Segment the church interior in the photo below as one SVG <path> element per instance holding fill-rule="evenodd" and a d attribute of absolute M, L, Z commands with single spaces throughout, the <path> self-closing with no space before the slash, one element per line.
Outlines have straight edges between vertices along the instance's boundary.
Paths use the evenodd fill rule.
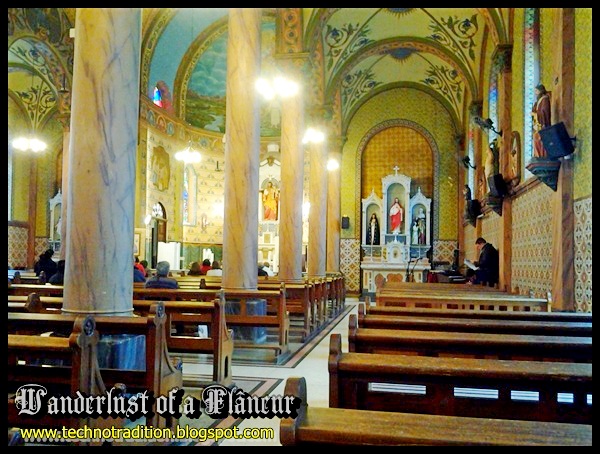
<path fill-rule="evenodd" d="M 591 8 L 8 8 L 8 131 L 9 445 L 146 445 L 471 445 L 476 444 L 591 445 L 592 193 Z M 33 395 L 101 394 L 112 388 L 133 401 L 146 390 L 154 393 L 153 413 L 96 415 L 67 412 L 34 417 Z M 174 388 L 186 390 L 179 415 L 167 403 Z M 210 413 L 217 392 L 236 407 Z M 135 427 L 167 428 L 174 437 L 150 432 L 132 434 Z M 28 429 L 62 427 L 62 434 L 31 435 Z"/>

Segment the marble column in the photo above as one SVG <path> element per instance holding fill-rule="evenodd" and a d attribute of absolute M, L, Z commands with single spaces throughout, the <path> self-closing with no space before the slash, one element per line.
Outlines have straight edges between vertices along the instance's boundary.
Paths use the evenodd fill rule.
<path fill-rule="evenodd" d="M 309 167 L 310 174 L 309 189 L 310 212 L 309 213 L 309 229 L 307 267 L 308 277 L 324 277 L 326 274 L 326 251 L 327 229 L 327 197 L 328 181 L 327 162 L 328 158 L 327 149 L 327 142 L 324 141 L 319 143 L 312 143 L 308 145 L 310 166 Z"/>
<path fill-rule="evenodd" d="M 70 113 L 62 114 L 60 120 L 63 127 L 62 169 L 61 180 L 61 190 L 62 196 L 61 211 L 60 242 L 59 260 L 66 260 L 66 246 L 67 230 L 68 182 L 70 130 Z"/>
<path fill-rule="evenodd" d="M 78 8 L 76 15 L 73 83 L 72 90 L 70 153 L 68 167 L 66 263 L 63 312 L 88 313 L 111 315 L 126 315 L 132 313 L 135 167 L 138 132 L 140 58 L 141 50 L 141 8 Z"/>
<path fill-rule="evenodd" d="M 256 289 L 258 268 L 258 216 L 260 144 L 260 127 L 259 96 L 254 85 L 260 74 L 261 47 L 260 42 L 261 8 L 231 8 L 229 12 L 227 56 L 225 174 L 223 244 L 223 270 L 222 285 L 225 290 L 240 289 Z"/>
<path fill-rule="evenodd" d="M 304 132 L 304 117 L 302 91 L 301 89 L 297 95 L 282 99 L 281 138 L 281 179 L 280 204 L 279 245 L 279 276 L 282 281 L 289 282 L 302 282 L 302 217 L 304 160 L 302 139 Z"/>
<path fill-rule="evenodd" d="M 37 156 L 30 156 L 30 174 L 28 198 L 28 231 L 27 254 L 27 266 L 33 269 L 36 259 L 35 247 L 36 239 L 37 200 L 38 190 L 38 169 Z"/>
<path fill-rule="evenodd" d="M 498 72 L 497 76 L 498 84 L 498 128 L 503 134 L 499 141 L 500 145 L 499 168 L 500 173 L 505 177 L 510 174 L 511 132 L 512 76 L 511 64 L 512 60 L 512 45 L 498 45 L 493 58 Z M 502 202 L 502 213 L 501 220 L 502 230 L 497 247 L 500 251 L 499 264 L 499 288 L 511 291 L 512 287 L 512 197 L 505 196 Z"/>
<path fill-rule="evenodd" d="M 326 268 L 327 272 L 340 272 L 340 244 L 341 222 L 341 178 L 342 140 L 337 143 L 333 143 L 329 151 L 329 159 L 335 159 L 340 166 L 336 169 L 328 172 L 327 199 L 327 206 L 326 259 Z"/>

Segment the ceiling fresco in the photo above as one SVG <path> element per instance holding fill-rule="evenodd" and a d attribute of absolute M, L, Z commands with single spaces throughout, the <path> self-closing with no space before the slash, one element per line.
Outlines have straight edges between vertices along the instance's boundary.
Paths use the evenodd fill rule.
<path fill-rule="evenodd" d="M 466 110 L 466 103 L 478 98 L 478 84 L 483 52 L 484 39 L 491 25 L 493 40 L 497 42 L 507 39 L 504 32 L 507 17 L 500 9 L 460 8 L 343 8 L 333 9 L 321 8 L 304 11 L 305 39 L 310 50 L 316 48 L 315 40 L 320 39 L 323 50 L 323 81 L 326 101 L 332 99 L 337 91 L 341 91 L 343 123 L 347 125 L 357 106 L 362 105 L 366 99 L 388 88 L 420 85 L 431 93 L 438 93 L 437 97 L 451 113 L 453 118 L 460 119 Z"/>

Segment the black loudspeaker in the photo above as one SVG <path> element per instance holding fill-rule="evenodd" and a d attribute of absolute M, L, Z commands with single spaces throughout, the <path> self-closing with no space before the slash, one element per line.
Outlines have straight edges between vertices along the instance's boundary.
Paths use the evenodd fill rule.
<path fill-rule="evenodd" d="M 574 148 L 573 143 L 569 135 L 563 122 L 560 122 L 549 127 L 543 129 L 539 131 L 539 134 L 545 149 L 547 152 L 548 158 L 559 158 L 570 154 L 574 152 Z"/>
<path fill-rule="evenodd" d="M 467 202 L 467 210 L 470 218 L 474 219 L 481 215 L 481 205 L 478 199 L 472 199 Z"/>
<path fill-rule="evenodd" d="M 348 229 L 350 226 L 350 221 L 348 216 L 343 216 L 342 218 L 341 225 L 342 229 Z"/>
<path fill-rule="evenodd" d="M 504 180 L 502 174 L 496 174 L 488 177 L 488 183 L 490 190 L 490 195 L 494 197 L 503 197 L 507 195 L 508 191 Z"/>

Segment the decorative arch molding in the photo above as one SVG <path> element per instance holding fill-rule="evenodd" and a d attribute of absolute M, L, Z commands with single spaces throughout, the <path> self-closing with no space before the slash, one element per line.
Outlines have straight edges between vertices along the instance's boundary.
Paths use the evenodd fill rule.
<path fill-rule="evenodd" d="M 193 71 L 204 52 L 220 37 L 228 31 L 228 15 L 216 21 L 198 35 L 188 48 L 177 71 L 172 89 L 173 94 L 174 110 L 177 116 L 182 119 L 185 119 L 185 106 L 187 98 L 187 87 Z"/>
<path fill-rule="evenodd" d="M 315 8 L 312 13 L 307 25 L 304 36 L 304 40 L 307 51 L 310 52 L 314 50 L 322 34 L 323 27 L 327 23 L 334 13 L 342 8 Z"/>
<path fill-rule="evenodd" d="M 355 200 L 362 200 L 362 193 L 361 195 L 362 182 L 361 178 L 362 172 L 362 156 L 367 145 L 372 138 L 383 130 L 395 127 L 406 127 L 414 130 L 423 136 L 431 148 L 433 155 L 433 191 L 432 198 L 434 202 L 434 211 L 436 215 L 433 224 L 433 241 L 439 237 L 439 164 L 440 160 L 439 156 L 440 152 L 436 142 L 432 134 L 425 128 L 419 124 L 411 120 L 405 119 L 393 119 L 384 121 L 373 127 L 367 132 L 361 140 L 357 148 L 355 158 L 355 181 L 358 182 L 355 186 Z M 355 238 L 360 238 L 360 233 L 356 229 L 360 227 L 361 206 L 358 202 L 355 207 Z"/>
<path fill-rule="evenodd" d="M 326 85 L 325 96 L 326 101 L 330 99 L 338 88 L 342 79 L 351 71 L 351 69 L 363 60 L 374 55 L 381 55 L 389 51 L 408 48 L 437 56 L 457 70 L 466 87 L 471 94 L 477 93 L 477 84 L 470 69 L 466 66 L 453 55 L 449 54 L 442 45 L 432 40 L 414 37 L 393 37 L 375 42 L 365 46 L 346 60 L 338 71 L 330 80 Z"/>
<path fill-rule="evenodd" d="M 443 106 L 452 119 L 455 132 L 458 133 L 463 130 L 463 125 L 457 113 L 447 100 L 440 93 L 425 85 L 420 83 L 408 82 L 396 82 L 378 87 L 370 91 L 368 95 L 362 98 L 355 105 L 342 121 L 342 135 L 346 135 L 348 126 L 349 126 L 354 116 L 360 109 L 364 105 L 371 99 L 384 92 L 402 88 L 410 88 L 422 91 L 431 96 Z"/>
<path fill-rule="evenodd" d="M 495 45 L 508 43 L 508 38 L 502 17 L 500 13 L 497 8 L 476 8 L 485 20 L 492 35 L 492 40 Z"/>
<path fill-rule="evenodd" d="M 43 61 L 40 61 L 36 56 L 20 57 L 23 63 L 12 62 L 8 64 L 9 68 L 16 67 L 30 71 L 41 79 L 49 86 L 53 93 L 59 106 L 60 113 L 66 113 L 70 111 L 70 96 L 72 80 L 72 75 L 68 65 L 72 66 L 72 61 L 66 61 L 56 49 L 35 35 L 21 35 L 9 40 L 8 53 L 17 46 L 20 41 L 25 42 L 41 55 Z M 65 96 L 59 91 L 64 87 L 69 94 Z"/>
<path fill-rule="evenodd" d="M 141 93 L 148 96 L 149 84 L 149 77 L 150 69 L 154 53 L 160 37 L 170 22 L 178 12 L 180 8 L 169 8 L 167 9 L 160 9 L 151 20 L 145 31 L 142 41 L 141 83 L 140 86 Z"/>

